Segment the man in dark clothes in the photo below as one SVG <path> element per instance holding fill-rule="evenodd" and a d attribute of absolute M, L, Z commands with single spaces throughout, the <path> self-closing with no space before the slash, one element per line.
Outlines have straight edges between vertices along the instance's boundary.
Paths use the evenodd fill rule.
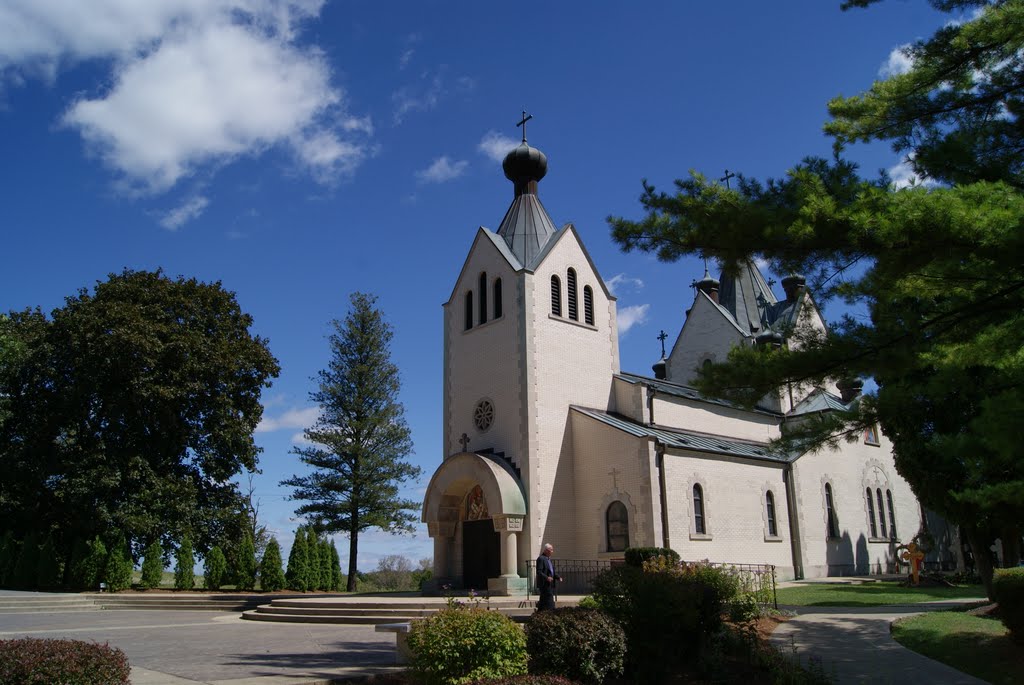
<path fill-rule="evenodd" d="M 536 583 L 540 596 L 537 606 L 538 610 L 555 609 L 554 592 L 555 584 L 563 579 L 555 573 L 551 557 L 553 553 L 553 546 L 548 543 L 543 546 L 542 551 L 536 562 Z"/>

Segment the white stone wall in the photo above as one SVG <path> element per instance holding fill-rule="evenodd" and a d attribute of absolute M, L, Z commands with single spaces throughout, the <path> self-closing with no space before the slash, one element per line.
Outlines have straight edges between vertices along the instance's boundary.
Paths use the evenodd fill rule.
<path fill-rule="evenodd" d="M 662 393 L 656 393 L 654 403 L 654 420 L 657 425 L 667 426 L 754 441 L 763 442 L 779 437 L 779 418 L 771 415 L 746 411 L 740 409 L 686 399 Z"/>
<path fill-rule="evenodd" d="M 737 328 L 715 305 L 703 292 L 697 291 L 697 295 L 668 358 L 667 365 L 667 380 L 681 384 L 691 383 L 696 375 L 696 370 L 707 360 L 717 363 L 725 360 L 730 349 L 745 339 Z"/>
<path fill-rule="evenodd" d="M 592 268 L 572 228 L 564 231 L 533 275 L 526 275 L 532 282 L 532 299 L 527 302 L 528 336 L 526 342 L 527 358 L 533 360 L 529 370 L 531 388 L 527 391 L 535 400 L 530 404 L 536 423 L 530 445 L 529 503 L 528 534 L 534 557 L 543 541 L 553 542 L 563 558 L 578 558 L 582 551 L 578 549 L 572 440 L 567 427 L 570 405 L 605 408 L 610 402 L 612 376 L 619 371 L 614 300 L 606 296 L 599 274 Z M 579 322 L 569 321 L 566 287 L 566 272 L 569 267 L 576 269 L 579 300 Z M 551 278 L 553 274 L 560 278 L 563 295 L 562 318 L 551 315 Z M 583 290 L 588 284 L 593 289 L 595 322 L 591 327 L 583 323 Z"/>
<path fill-rule="evenodd" d="M 613 379 L 613 386 L 612 401 L 608 409 L 640 423 L 647 423 L 646 392 L 644 385 L 640 383 L 631 383 L 621 379 Z"/>
<path fill-rule="evenodd" d="M 782 465 L 769 462 L 750 462 L 728 457 L 713 457 L 696 453 L 670 451 L 665 457 L 669 512 L 669 527 L 671 546 L 685 560 L 708 560 L 716 562 L 762 564 L 774 564 L 781 579 L 793 576 L 789 525 Z M 695 483 L 700 483 L 703 492 L 706 534 L 700 536 L 694 528 L 692 491 Z M 770 489 L 774 495 L 777 536 L 768 536 L 765 492 Z"/>
<path fill-rule="evenodd" d="M 854 444 L 844 443 L 835 451 L 827 449 L 801 456 L 793 465 L 799 511 L 799 522 L 804 578 L 885 572 L 895 560 L 895 545 L 888 540 L 871 539 L 865 488 L 870 484 L 873 491 L 880 486 L 884 496 L 887 489 L 892 491 L 899 541 L 909 541 L 920 528 L 920 507 L 909 485 L 896 471 L 892 457 L 891 444 L 884 436 L 880 436 L 880 444 L 876 446 L 865 444 L 861 438 Z M 831 484 L 838 525 L 839 537 L 828 540 L 824 484 Z M 877 527 L 878 505 L 874 502 Z"/>

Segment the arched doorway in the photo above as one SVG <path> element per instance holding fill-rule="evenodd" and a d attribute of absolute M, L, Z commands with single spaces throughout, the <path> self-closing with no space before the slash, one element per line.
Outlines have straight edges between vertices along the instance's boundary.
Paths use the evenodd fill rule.
<path fill-rule="evenodd" d="M 467 589 L 487 589 L 489 578 L 495 578 L 501 575 L 501 559 L 500 538 L 489 515 L 487 502 L 480 486 L 476 485 L 467 496 L 463 507 L 462 534 L 463 586 Z"/>

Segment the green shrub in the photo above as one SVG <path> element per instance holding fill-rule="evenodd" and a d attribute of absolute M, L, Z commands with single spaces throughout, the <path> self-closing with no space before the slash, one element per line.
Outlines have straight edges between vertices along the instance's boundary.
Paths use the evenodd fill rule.
<path fill-rule="evenodd" d="M 641 567 L 645 561 L 659 557 L 664 557 L 673 562 L 680 562 L 680 555 L 675 551 L 669 548 L 657 547 L 632 547 L 626 549 L 624 553 L 625 561 L 628 566 Z"/>
<path fill-rule="evenodd" d="M 525 674 L 527 669 L 526 637 L 520 627 L 501 613 L 475 607 L 471 608 L 447 608 L 422 621 L 414 622 L 408 636 L 408 642 L 412 655 L 410 665 L 414 673 L 427 685 L 456 685 L 482 678 L 496 678 Z"/>
<path fill-rule="evenodd" d="M 192 590 L 195 584 L 194 566 L 195 562 L 193 548 L 190 537 L 186 534 L 183 537 L 179 545 L 176 555 L 176 565 L 174 575 L 174 588 L 180 590 Z"/>
<path fill-rule="evenodd" d="M 8 587 L 11 583 L 14 567 L 16 563 L 18 554 L 18 546 L 15 540 L 12 532 L 8 529 L 0 540 L 0 587 Z"/>
<path fill-rule="evenodd" d="M 256 567 L 255 548 L 252 538 L 247 531 L 243 536 L 238 552 L 237 564 L 235 570 L 236 587 L 240 590 L 250 591 L 254 589 L 256 580 Z"/>
<path fill-rule="evenodd" d="M 305 528 L 299 527 L 296 532 L 295 537 L 289 556 L 286 575 L 287 587 L 292 590 L 303 592 L 307 591 L 309 576 L 309 556 L 306 541 Z"/>
<path fill-rule="evenodd" d="M 585 683 L 601 684 L 609 676 L 619 676 L 623 672 L 626 649 L 626 639 L 623 630 L 611 617 L 599 610 L 575 607 L 534 613 L 526 624 L 527 649 L 529 661 L 529 669 L 532 674 L 561 675 Z"/>
<path fill-rule="evenodd" d="M 205 588 L 209 590 L 219 590 L 224 584 L 227 572 L 227 563 L 225 555 L 219 546 L 213 546 L 206 556 L 204 570 L 204 580 Z"/>
<path fill-rule="evenodd" d="M 63 573 L 62 563 L 51 534 L 47 538 L 39 553 L 36 570 L 36 575 L 38 587 L 45 590 L 53 590 L 60 587 Z"/>
<path fill-rule="evenodd" d="M 109 592 L 115 592 L 129 589 L 131 585 L 133 565 L 129 554 L 127 542 L 122 536 L 112 545 L 106 560 L 103 573 L 103 578 Z"/>
<path fill-rule="evenodd" d="M 124 652 L 108 645 L 71 640 L 59 640 L 24 638 L 11 640 L 0 640 L 0 685 L 49 685 L 58 683 L 62 685 L 120 685 L 129 683 L 130 665 Z"/>
<path fill-rule="evenodd" d="M 12 586 L 19 589 L 28 590 L 36 588 L 36 576 L 38 563 L 39 547 L 38 536 L 35 531 L 31 531 L 26 536 L 21 545 L 21 549 L 13 570 Z"/>
<path fill-rule="evenodd" d="M 332 557 L 330 545 L 326 539 L 322 539 L 319 544 L 319 559 L 320 563 L 319 588 L 324 591 L 331 591 L 332 581 L 333 572 L 331 556 Z"/>
<path fill-rule="evenodd" d="M 266 548 L 260 564 L 259 574 L 261 589 L 268 592 L 277 592 L 285 587 L 285 578 L 283 570 L 279 544 L 275 538 L 271 538 Z"/>
<path fill-rule="evenodd" d="M 681 664 L 698 658 L 711 637 L 722 628 L 722 613 L 726 603 L 736 595 L 738 581 L 725 570 L 712 567 L 706 563 L 672 564 L 661 558 L 645 562 L 642 569 L 631 566 L 615 567 L 599 575 L 594 582 L 593 597 L 600 608 L 614 618 L 625 631 L 627 640 L 627 672 L 646 680 L 659 680 Z"/>
<path fill-rule="evenodd" d="M 143 589 L 151 589 L 158 588 L 162 580 L 164 567 L 163 552 L 160 542 L 155 540 L 146 547 L 144 554 L 144 560 L 142 566 L 140 584 Z"/>
<path fill-rule="evenodd" d="M 341 571 L 340 560 L 334 541 L 330 541 L 331 567 L 331 579 L 330 590 L 336 592 L 340 591 L 345 585 L 345 579 Z"/>
<path fill-rule="evenodd" d="M 86 553 L 72 569 L 72 584 L 77 589 L 97 590 L 103 577 L 103 573 L 108 553 L 105 545 L 98 535 L 90 542 L 86 543 Z"/>
<path fill-rule="evenodd" d="M 578 685 L 577 682 L 561 676 L 546 674 L 541 675 L 527 674 L 502 678 L 491 678 L 475 680 L 469 685 Z"/>
<path fill-rule="evenodd" d="M 994 599 L 998 603 L 1000 618 L 1009 631 L 1012 639 L 1019 644 L 1024 644 L 1024 567 L 995 569 L 992 586 Z"/>

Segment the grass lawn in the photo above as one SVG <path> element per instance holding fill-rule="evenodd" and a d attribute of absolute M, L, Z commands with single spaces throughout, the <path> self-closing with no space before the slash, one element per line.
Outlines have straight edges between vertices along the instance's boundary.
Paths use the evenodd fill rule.
<path fill-rule="evenodd" d="M 970 615 L 962 612 L 946 611 L 929 613 L 901 620 L 893 625 L 892 634 L 895 639 L 908 648 L 966 673 L 998 685 L 1024 683 L 1024 648 L 1015 645 L 1010 639 L 1002 622 L 994 618 Z"/>
<path fill-rule="evenodd" d="M 825 583 L 808 584 L 797 587 L 781 588 L 777 590 L 778 604 L 783 605 L 814 606 L 872 606 L 894 604 L 909 604 L 947 599 L 968 598 L 985 598 L 983 586 L 931 587 L 911 588 L 892 581 L 879 581 L 853 584 Z"/>

